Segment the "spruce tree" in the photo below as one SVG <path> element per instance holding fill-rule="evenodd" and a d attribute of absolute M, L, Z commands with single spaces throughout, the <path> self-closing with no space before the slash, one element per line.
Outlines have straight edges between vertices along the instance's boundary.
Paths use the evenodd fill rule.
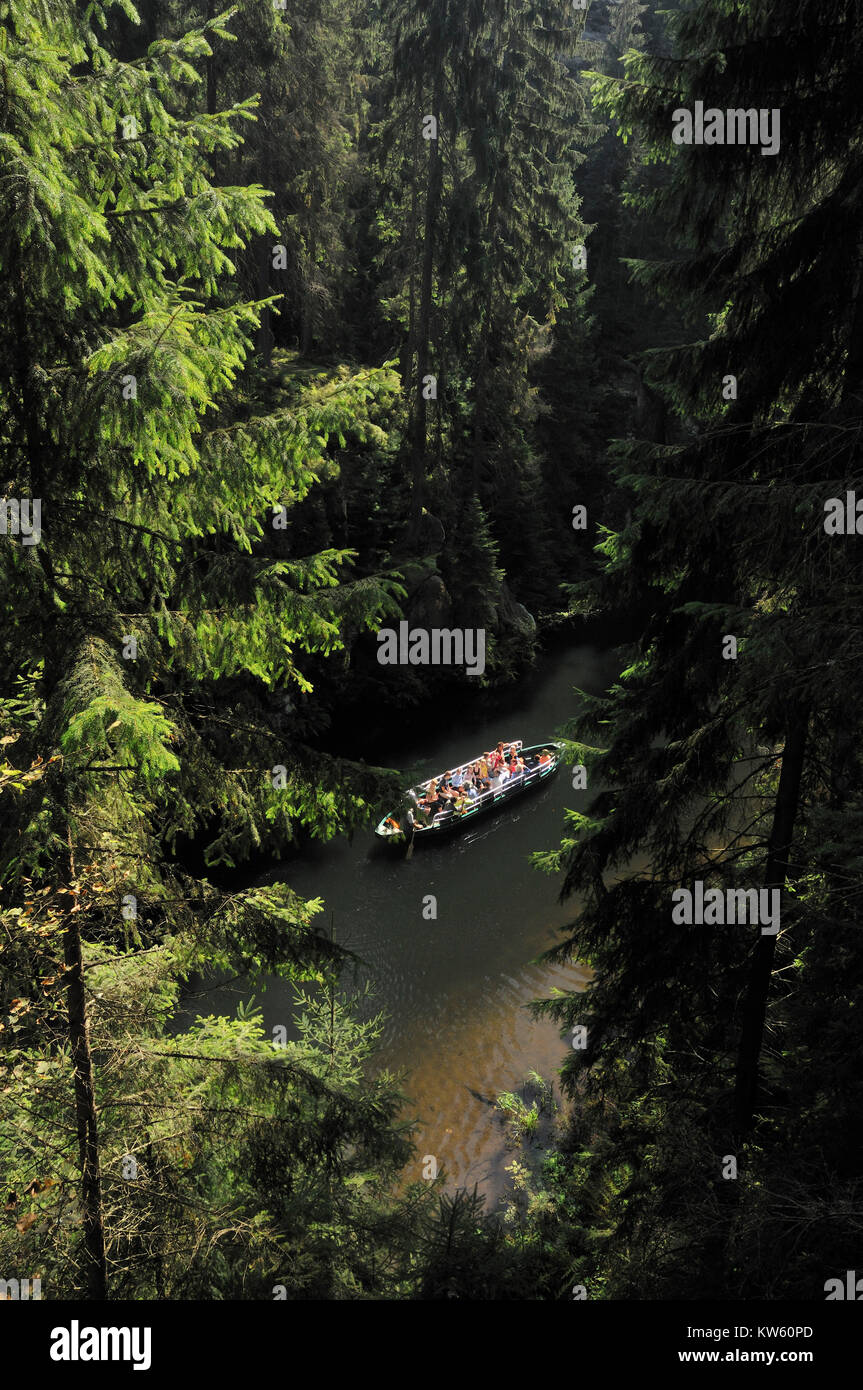
<path fill-rule="evenodd" d="M 4 631 L 4 885 L 8 934 L 4 943 L 5 1075 L 64 1076 L 71 1107 L 54 1176 L 31 1138 L 15 1180 L 60 1187 L 74 1233 L 69 1277 L 76 1290 L 98 1299 L 109 1294 L 122 1238 L 106 1203 L 103 1106 L 118 1092 L 94 1041 L 93 971 L 114 972 L 116 985 L 179 934 L 216 969 L 286 971 L 295 979 L 332 978 L 341 956 L 288 886 L 225 895 L 187 873 L 173 851 L 195 841 L 208 865 L 234 864 L 254 850 L 281 851 L 301 833 L 322 837 L 367 821 L 374 803 L 394 788 L 377 770 L 322 755 L 296 737 L 283 692 L 311 690 L 303 664 L 343 649 L 342 630 L 376 626 L 399 590 L 386 578 L 351 581 L 351 551 L 329 547 L 316 553 L 282 540 L 288 516 L 331 467 L 331 446 L 378 437 L 374 414 L 396 389 L 390 369 L 336 370 L 314 380 L 291 407 L 268 412 L 243 374 L 266 302 L 243 300 L 232 283 L 237 259 L 255 238 L 278 234 L 261 186 L 216 182 L 256 110 L 250 97 L 217 111 L 196 100 L 215 46 L 232 38 L 218 15 L 176 39 L 155 38 L 142 58 L 124 60 L 102 41 L 114 7 L 90 6 L 85 13 L 45 0 L 36 7 L 12 5 L 3 20 L 4 62 L 16 78 L 3 89 L 2 136 L 14 177 L 3 186 L 0 255 L 10 306 L 0 337 L 0 429 L 5 447 L 8 526 L 0 550 L 4 586 L 14 599 Z M 41 511 L 41 527 L 19 527 L 28 502 Z M 15 1121 L 2 1139 L 6 1157 L 17 1145 Z"/>
<path fill-rule="evenodd" d="M 630 53 L 624 82 L 596 76 L 597 99 L 625 133 L 639 134 L 651 159 L 669 161 L 669 177 L 641 202 L 679 253 L 658 263 L 634 263 L 635 278 L 671 300 L 710 310 L 699 338 L 650 353 L 649 376 L 680 420 L 674 445 L 642 440 L 616 446 L 618 481 L 632 492 L 632 519 L 604 539 L 605 574 L 597 592 L 607 610 L 650 609 L 646 632 L 615 686 L 573 724 L 573 752 L 596 789 L 587 815 L 572 813 L 563 851 L 542 861 L 565 872 L 563 892 L 581 896 L 577 919 L 557 953 L 591 962 L 597 977 L 587 994 L 543 1006 L 565 1025 L 587 1024 L 589 1044 L 566 1065 L 570 1092 L 589 1096 L 602 1138 L 590 1139 L 587 1115 L 573 1124 L 594 1169 L 613 1187 L 612 1215 L 583 1201 L 583 1220 L 613 1227 L 603 1255 L 614 1296 L 822 1296 L 816 1270 L 848 1256 L 852 1239 L 838 1218 L 854 1191 L 836 1129 L 822 1147 L 814 1114 L 835 1104 L 836 1036 L 813 1051 L 808 1096 L 798 1098 L 793 1065 L 809 990 L 830 1000 L 849 1046 L 848 981 L 858 970 L 855 948 L 828 964 L 820 929 L 839 901 L 852 920 L 856 851 L 831 816 L 837 726 L 856 727 L 853 540 L 824 533 L 825 502 L 854 488 L 854 444 L 860 420 L 859 285 L 844 248 L 859 237 L 860 153 L 844 133 L 858 124 L 860 26 L 849 7 L 804 5 L 780 20 L 773 6 L 753 0 L 742 7 L 697 4 L 673 19 L 674 54 Z M 778 889 L 783 909 L 778 937 L 750 925 L 687 926 L 671 920 L 671 891 L 700 880 L 708 886 Z M 673 145 L 672 114 L 699 101 L 711 108 L 781 110 L 780 150 L 764 157 L 757 145 Z M 824 1236 L 800 1246 L 778 1215 L 793 1199 L 822 1212 Z M 779 1244 L 749 1264 L 763 1220 Z M 739 1180 L 722 1173 L 728 1155 L 739 1165 Z M 729 635 L 737 638 L 736 660 L 722 657 Z"/>
<path fill-rule="evenodd" d="M 490 2 L 471 9 L 445 1 L 430 12 L 391 0 L 381 10 L 386 33 L 393 35 L 393 73 L 388 120 L 380 122 L 381 170 L 385 199 L 378 221 L 386 305 L 401 338 L 400 362 L 407 405 L 406 445 L 411 467 L 412 535 L 418 536 L 423 499 L 438 507 L 440 478 L 467 472 L 469 482 L 455 489 L 478 494 L 506 562 L 511 526 L 510 501 L 532 485 L 537 464 L 531 438 L 536 412 L 531 372 L 565 303 L 574 252 L 585 234 L 572 181 L 586 127 L 582 95 L 567 73 L 563 60 L 576 46 L 583 17 L 559 0 L 502 7 Z M 539 544 L 530 510 L 519 518 L 524 555 L 513 554 L 511 564 L 526 572 L 538 566 Z"/>

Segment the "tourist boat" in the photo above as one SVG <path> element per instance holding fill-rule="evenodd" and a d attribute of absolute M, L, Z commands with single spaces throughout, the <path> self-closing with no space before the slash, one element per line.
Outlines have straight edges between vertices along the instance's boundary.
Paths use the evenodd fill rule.
<path fill-rule="evenodd" d="M 469 768 L 484 755 L 479 755 L 457 768 L 445 771 L 406 791 L 404 809 L 385 816 L 376 827 L 376 835 L 386 841 L 401 843 L 417 839 L 442 838 L 459 830 L 507 804 L 549 779 L 558 770 L 563 752 L 563 744 L 552 742 L 524 747 L 521 740 L 505 741 L 506 749 L 516 748 L 526 762 L 526 771 L 515 777 L 510 777 L 501 787 L 484 792 L 459 812 L 448 808 L 438 812 L 425 824 L 418 804 L 433 780 L 438 783 L 460 770 Z M 550 755 L 548 762 L 540 763 L 535 760 L 544 752 Z"/>

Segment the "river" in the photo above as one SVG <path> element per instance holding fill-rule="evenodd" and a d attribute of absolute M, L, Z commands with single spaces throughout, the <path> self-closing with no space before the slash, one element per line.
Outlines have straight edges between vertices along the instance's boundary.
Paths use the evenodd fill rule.
<path fill-rule="evenodd" d="M 417 847 L 409 857 L 395 855 L 370 834 L 309 847 L 301 857 L 266 874 L 265 882 L 287 880 L 301 896 L 323 898 L 338 941 L 358 956 L 364 965 L 345 985 L 371 980 L 376 993 L 375 1007 L 388 1015 L 377 1059 L 380 1067 L 409 1073 L 405 1084 L 410 1113 L 418 1117 L 416 1169 L 404 1175 L 419 1178 L 425 1156 L 433 1155 L 450 1188 L 476 1185 L 492 1207 L 507 1187 L 506 1165 L 513 1159 L 495 1100 L 499 1092 L 519 1090 L 531 1068 L 554 1083 L 567 1046 L 554 1023 L 533 1020 L 525 1005 L 553 989 L 582 989 L 588 973 L 577 965 L 554 967 L 536 963 L 536 957 L 559 939 L 557 929 L 572 919 L 574 904 L 558 904 L 559 878 L 540 873 L 529 862 L 530 852 L 559 845 L 565 807 L 584 810 L 591 792 L 572 790 L 569 768 L 563 768 L 547 785 L 457 839 Z M 526 745 L 547 740 L 578 708 L 575 687 L 598 693 L 615 670 L 614 657 L 585 646 L 551 654 L 526 680 L 428 729 L 421 738 L 417 713 L 394 716 L 385 747 L 359 746 L 355 755 L 426 776 L 456 764 L 503 739 L 522 738 Z M 267 1031 L 291 1018 L 291 988 L 277 979 L 260 999 Z M 436 898 L 437 919 L 425 920 L 422 905 L 429 894 Z M 232 1007 L 227 990 L 207 1007 Z"/>

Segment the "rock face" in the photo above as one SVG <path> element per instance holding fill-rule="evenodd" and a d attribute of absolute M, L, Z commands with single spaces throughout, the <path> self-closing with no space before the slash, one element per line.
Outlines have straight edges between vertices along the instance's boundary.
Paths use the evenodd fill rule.
<path fill-rule="evenodd" d="M 455 618 L 452 598 L 442 577 L 437 571 L 433 557 L 411 562 L 400 567 L 407 596 L 403 603 L 404 616 L 411 626 L 428 630 L 451 628 Z M 516 600 L 504 581 L 495 596 L 495 612 L 490 631 L 500 639 L 519 640 L 532 650 L 537 629 L 536 620 L 526 607 Z"/>
<path fill-rule="evenodd" d="M 407 604 L 407 617 L 413 625 L 429 629 L 449 626 L 452 616 L 452 602 L 448 591 L 440 575 L 433 571 L 424 577 L 410 595 Z"/>
<path fill-rule="evenodd" d="M 640 367 L 628 361 L 625 366 L 624 387 L 632 400 L 634 394 L 633 423 L 638 436 L 656 443 L 667 443 L 667 407 L 665 401 L 644 381 Z"/>
<path fill-rule="evenodd" d="M 533 635 L 536 631 L 536 621 L 526 607 L 514 599 L 508 587 L 505 582 L 501 584 L 498 605 L 498 620 L 501 628 L 509 632 L 527 637 Z"/>
<path fill-rule="evenodd" d="M 440 574 L 427 563 L 405 566 L 402 572 L 408 595 L 405 605 L 405 615 L 412 625 L 428 629 L 449 627 L 453 620 L 453 606 L 451 596 Z M 537 629 L 536 620 L 526 607 L 514 599 L 507 585 L 502 583 L 498 592 L 494 627 L 503 636 L 533 637 Z"/>
<path fill-rule="evenodd" d="M 418 552 L 421 556 L 426 557 L 438 554 L 443 546 L 446 537 L 445 528 L 438 518 L 424 509 L 422 515 L 420 533 L 418 543 Z"/>

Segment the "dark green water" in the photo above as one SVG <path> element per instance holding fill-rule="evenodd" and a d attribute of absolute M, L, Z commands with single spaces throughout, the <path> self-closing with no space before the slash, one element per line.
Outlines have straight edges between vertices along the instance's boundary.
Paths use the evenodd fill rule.
<path fill-rule="evenodd" d="M 406 1088 L 421 1124 L 417 1139 L 417 1178 L 425 1155 L 434 1155 L 452 1185 L 475 1185 L 493 1202 L 505 1186 L 504 1166 L 513 1159 L 493 1103 L 501 1091 L 518 1089 L 531 1068 L 554 1082 L 568 1045 L 552 1024 L 533 1021 L 524 1005 L 552 990 L 582 988 L 586 973 L 575 966 L 551 968 L 533 961 L 557 939 L 557 929 L 571 919 L 576 904 L 558 904 L 559 881 L 530 867 L 529 853 L 559 845 L 566 806 L 584 811 L 590 793 L 572 790 L 570 769 L 564 767 L 548 784 L 457 839 L 417 847 L 411 858 L 395 857 L 370 834 L 311 848 L 302 858 L 267 875 L 267 882 L 285 878 L 300 895 L 325 899 L 327 923 L 333 913 L 336 938 L 363 960 L 359 978 L 373 981 L 377 1006 L 388 1014 L 379 1065 L 410 1072 Z M 493 717 L 477 709 L 461 717 L 453 710 L 449 728 L 423 734 L 416 714 L 394 723 L 384 758 L 377 748 L 374 760 L 429 775 L 462 761 L 501 739 L 547 740 L 578 707 L 574 687 L 600 691 L 614 670 L 614 658 L 581 646 L 549 657 L 541 670 L 497 700 Z M 267 1028 L 290 1021 L 291 993 L 277 980 L 261 1000 Z M 423 902 L 428 894 L 437 898 L 437 920 L 424 920 Z M 217 1007 L 232 1003 L 222 991 Z"/>

